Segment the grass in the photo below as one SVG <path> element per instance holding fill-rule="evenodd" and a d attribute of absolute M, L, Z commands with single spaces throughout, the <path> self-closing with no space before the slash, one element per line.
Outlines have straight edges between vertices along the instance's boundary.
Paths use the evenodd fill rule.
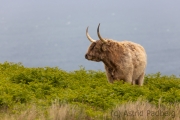
<path fill-rule="evenodd" d="M 133 86 L 129 84 L 119 81 L 112 84 L 108 83 L 105 73 L 102 71 L 85 70 L 82 66 L 79 70 L 68 72 L 56 67 L 30 68 L 25 67 L 20 63 L 14 63 L 6 62 L 4 63 L 0 63 L 0 120 L 71 120 L 113 120 L 128 120 L 135 119 L 133 120 L 150 119 L 166 119 L 180 119 L 180 78 L 173 75 L 169 76 L 162 75 L 159 73 L 146 75 L 144 84 L 142 87 L 135 85 Z"/>
<path fill-rule="evenodd" d="M 27 109 L 15 114 L 14 113 L 4 112 L 0 114 L 0 120 L 133 120 L 172 120 L 170 119 L 179 120 L 180 118 L 180 103 L 176 104 L 167 106 L 165 106 L 160 103 L 159 102 L 159 106 L 156 106 L 147 102 L 141 101 L 139 100 L 135 102 L 129 102 L 125 104 L 119 105 L 116 106 L 116 107 L 100 116 L 92 117 L 88 116 L 88 115 L 85 111 L 85 109 L 81 108 L 78 106 L 67 104 L 59 104 L 59 102 L 54 103 L 50 106 L 46 108 L 38 108 L 37 106 L 33 105 L 28 105 L 31 106 Z"/>
<path fill-rule="evenodd" d="M 38 106 L 34 105 L 29 105 L 30 107 L 25 110 L 19 111 L 19 113 L 9 113 L 4 111 L 1 115 L 1 116 L 0 120 L 38 120 L 36 119 L 41 120 L 80 120 L 88 118 L 88 117 L 85 113 L 85 112 L 82 108 L 78 108 L 77 106 L 68 105 L 68 104 L 61 105 L 57 103 L 55 103 L 50 106 L 46 108 L 42 109 L 43 108 L 38 108 Z"/>

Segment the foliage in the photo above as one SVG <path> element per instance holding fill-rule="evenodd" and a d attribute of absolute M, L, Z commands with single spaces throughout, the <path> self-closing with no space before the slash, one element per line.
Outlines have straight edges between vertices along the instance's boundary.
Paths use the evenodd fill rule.
<path fill-rule="evenodd" d="M 108 83 L 105 73 L 102 71 L 98 71 L 86 70 L 82 67 L 78 70 L 69 72 L 62 70 L 57 67 L 51 68 L 52 67 L 36 68 L 29 68 L 25 67 L 20 63 L 14 63 L 6 62 L 0 64 L 0 107 L 10 109 L 14 106 L 18 104 L 24 104 L 33 103 L 37 104 L 41 106 L 49 106 L 56 98 L 62 103 L 68 103 L 85 107 L 89 115 L 97 115 L 93 110 L 100 111 L 106 111 L 115 107 L 116 105 L 126 103 L 130 101 L 136 101 L 139 99 L 143 100 L 148 101 L 153 104 L 158 105 L 160 99 L 163 105 L 170 104 L 180 102 L 180 78 L 173 76 L 164 76 L 159 73 L 147 75 L 146 74 L 145 79 L 144 86 L 141 87 L 136 85 L 132 85 L 118 81 L 113 84 Z"/>

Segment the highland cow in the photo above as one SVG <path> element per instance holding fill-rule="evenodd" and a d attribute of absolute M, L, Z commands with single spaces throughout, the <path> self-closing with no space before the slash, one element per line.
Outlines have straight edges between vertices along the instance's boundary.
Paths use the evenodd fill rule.
<path fill-rule="evenodd" d="M 85 59 L 98 62 L 102 61 L 104 64 L 106 72 L 107 77 L 109 82 L 112 83 L 116 80 L 122 80 L 126 82 L 130 83 L 134 85 L 135 84 L 142 86 L 144 80 L 145 70 L 147 62 L 147 56 L 145 51 L 143 47 L 139 44 L 128 41 L 123 41 L 119 42 L 111 39 L 106 39 L 101 37 L 101 36 L 99 32 L 100 23 L 97 29 L 97 33 L 100 40 L 96 40 L 92 39 L 88 33 L 88 26 L 86 30 L 86 35 L 89 41 L 92 42 L 86 54 L 85 55 Z"/>

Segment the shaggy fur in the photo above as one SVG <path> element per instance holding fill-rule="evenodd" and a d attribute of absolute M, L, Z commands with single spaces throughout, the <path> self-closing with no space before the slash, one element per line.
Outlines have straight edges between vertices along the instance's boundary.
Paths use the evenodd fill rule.
<path fill-rule="evenodd" d="M 119 42 L 113 40 L 107 39 L 107 43 L 102 42 L 101 40 L 97 40 L 96 42 L 92 42 L 85 56 L 86 59 L 99 62 L 101 61 L 104 63 L 107 77 L 109 82 L 112 83 L 116 80 L 122 80 L 126 82 L 130 83 L 134 85 L 135 84 L 142 86 L 143 85 L 145 70 L 147 62 L 146 52 L 145 52 L 144 48 L 140 45 L 129 41 L 125 41 Z"/>

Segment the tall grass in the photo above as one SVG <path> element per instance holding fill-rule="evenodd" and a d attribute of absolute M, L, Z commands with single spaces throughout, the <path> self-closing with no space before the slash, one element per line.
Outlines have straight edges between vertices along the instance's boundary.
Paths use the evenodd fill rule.
<path fill-rule="evenodd" d="M 180 105 L 179 103 L 167 106 L 162 105 L 160 102 L 158 106 L 153 105 L 148 102 L 137 100 L 139 101 L 134 102 L 130 102 L 120 105 L 118 105 L 114 108 L 98 116 L 94 117 L 88 116 L 88 115 L 82 107 L 77 106 L 68 104 L 64 104 L 54 103 L 52 105 L 45 109 L 41 109 L 34 105 L 27 109 L 18 113 L 7 113 L 5 112 L 0 114 L 0 120 L 173 120 L 179 120 L 180 118 Z"/>
<path fill-rule="evenodd" d="M 18 112 L 20 113 L 4 112 L 2 111 L 1 115 L 0 113 L 0 120 L 38 120 L 36 119 L 41 120 L 82 120 L 89 119 L 89 118 L 85 113 L 84 109 L 74 105 L 65 104 L 53 103 L 52 105 L 46 108 L 39 108 L 38 106 L 34 105 L 29 105 L 27 106 L 32 106 L 24 110 Z"/>

